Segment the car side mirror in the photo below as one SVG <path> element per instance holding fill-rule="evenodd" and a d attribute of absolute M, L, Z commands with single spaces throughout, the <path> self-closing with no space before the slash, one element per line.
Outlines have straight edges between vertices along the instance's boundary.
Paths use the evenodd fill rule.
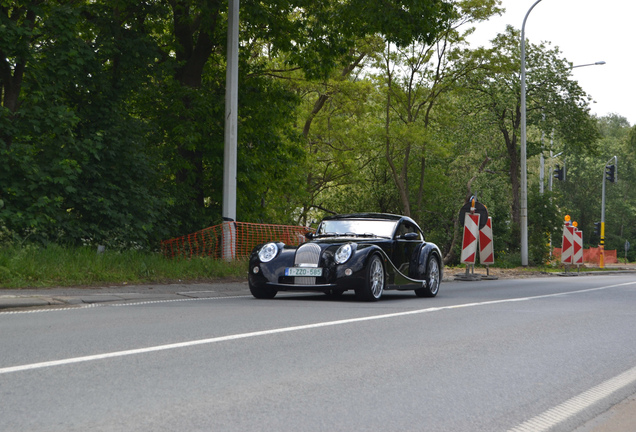
<path fill-rule="evenodd" d="M 314 237 L 314 233 L 310 231 L 308 233 L 307 231 L 304 235 L 308 240 L 312 240 Z"/>
<path fill-rule="evenodd" d="M 410 233 L 406 233 L 399 237 L 400 238 L 406 240 L 417 240 L 419 239 L 419 235 L 418 234 L 413 232 L 408 232 Z"/>

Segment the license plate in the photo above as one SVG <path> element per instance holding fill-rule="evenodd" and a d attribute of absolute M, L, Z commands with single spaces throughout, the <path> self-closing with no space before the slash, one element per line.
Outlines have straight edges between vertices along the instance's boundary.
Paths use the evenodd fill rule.
<path fill-rule="evenodd" d="M 321 268 L 294 267 L 292 268 L 285 268 L 285 276 L 316 277 L 321 277 L 323 269 Z"/>

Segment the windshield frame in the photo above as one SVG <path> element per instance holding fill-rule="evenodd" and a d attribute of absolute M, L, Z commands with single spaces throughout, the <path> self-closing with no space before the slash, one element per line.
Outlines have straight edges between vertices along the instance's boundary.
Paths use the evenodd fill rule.
<path fill-rule="evenodd" d="M 363 218 L 353 218 L 349 219 L 326 219 L 321 222 L 316 232 L 316 236 L 334 235 L 343 236 L 349 235 L 356 236 L 367 236 L 371 235 L 379 237 L 393 238 L 397 226 L 399 222 L 398 220 L 375 219 Z"/>

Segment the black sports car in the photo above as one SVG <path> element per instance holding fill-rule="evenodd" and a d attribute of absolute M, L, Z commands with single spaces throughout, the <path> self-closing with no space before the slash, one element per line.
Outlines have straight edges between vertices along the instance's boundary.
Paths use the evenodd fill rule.
<path fill-rule="evenodd" d="M 254 298 L 272 298 L 280 291 L 318 291 L 333 295 L 339 295 L 351 288 L 361 300 L 377 301 L 385 290 L 414 290 L 418 297 L 433 297 L 437 295 L 443 272 L 442 257 L 440 250 L 434 243 L 426 242 L 419 226 L 409 217 L 387 214 L 369 213 L 325 217 L 314 234 L 308 233 L 309 241 L 298 246 L 288 246 L 280 242 L 272 242 L 258 246 L 251 253 L 249 264 L 249 287 Z"/>

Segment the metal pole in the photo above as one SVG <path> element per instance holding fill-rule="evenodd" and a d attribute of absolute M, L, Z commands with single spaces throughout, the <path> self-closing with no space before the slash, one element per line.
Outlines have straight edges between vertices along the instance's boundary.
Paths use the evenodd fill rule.
<path fill-rule="evenodd" d="M 549 174 L 550 172 L 548 183 L 548 188 L 551 193 L 553 190 L 553 168 L 552 164 L 553 154 L 552 150 L 550 150 L 550 157 Z M 552 196 L 550 196 L 550 199 L 552 203 Z"/>
<path fill-rule="evenodd" d="M 552 167 L 550 161 L 549 170 L 549 176 L 548 183 L 549 187 L 550 195 L 549 199 L 551 204 L 553 199 L 552 194 L 552 187 L 553 172 Z M 550 234 L 549 237 L 549 254 L 550 260 L 552 259 L 553 251 L 552 238 L 552 234 Z M 550 154 L 552 157 L 552 150 L 550 150 Z"/>
<path fill-rule="evenodd" d="M 544 191 L 545 166 L 544 147 L 544 142 L 545 134 L 542 129 L 541 136 L 541 142 L 540 165 L 540 194 L 543 195 Z M 542 119 L 545 124 L 545 113 L 542 113 Z M 550 170 L 550 176 L 553 174 Z"/>
<path fill-rule="evenodd" d="M 603 167 L 602 199 L 601 219 L 600 238 L 600 242 L 599 249 L 600 247 L 599 266 L 600 268 L 604 268 L 604 257 L 605 235 L 605 206 L 606 184 L 606 175 L 605 170 L 612 160 L 616 168 L 617 162 L 617 156 L 614 156 L 608 160 L 608 161 Z M 617 168 L 614 169 L 617 171 Z"/>
<path fill-rule="evenodd" d="M 521 33 L 521 207 L 520 211 L 521 235 L 521 266 L 528 266 L 528 227 L 527 204 L 527 160 L 526 147 L 527 143 L 526 130 L 526 80 L 525 57 L 525 27 L 528 16 L 533 9 L 541 0 L 537 0 L 530 8 L 526 14 L 523 21 Z"/>
<path fill-rule="evenodd" d="M 545 158 L 543 153 L 544 147 L 544 133 L 542 130 L 541 135 L 541 143 L 540 164 L 540 168 L 539 172 L 540 180 L 540 186 L 539 191 L 542 196 L 544 192 L 544 188 L 545 166 Z M 543 114 L 543 118 L 545 121 L 545 114 Z"/>
<path fill-rule="evenodd" d="M 599 255 L 599 267 L 604 269 L 604 240 L 605 234 L 604 236 L 605 220 L 605 193 L 606 187 L 605 168 L 606 164 L 603 168 L 602 191 L 602 201 L 601 218 L 600 239 L 599 250 L 600 248 Z"/>
<path fill-rule="evenodd" d="M 224 260 L 229 261 L 235 259 L 236 243 L 235 229 L 236 211 L 237 175 L 237 122 L 238 100 L 238 70 L 239 0 L 228 0 L 228 35 L 226 85 L 225 110 L 224 168 L 223 181 L 223 207 L 222 211 L 223 221 L 223 247 L 222 256 Z"/>
<path fill-rule="evenodd" d="M 571 69 L 588 66 L 600 65 L 604 65 L 607 63 L 604 61 L 598 61 L 594 63 L 593 63 L 578 65 L 572 66 Z"/>

